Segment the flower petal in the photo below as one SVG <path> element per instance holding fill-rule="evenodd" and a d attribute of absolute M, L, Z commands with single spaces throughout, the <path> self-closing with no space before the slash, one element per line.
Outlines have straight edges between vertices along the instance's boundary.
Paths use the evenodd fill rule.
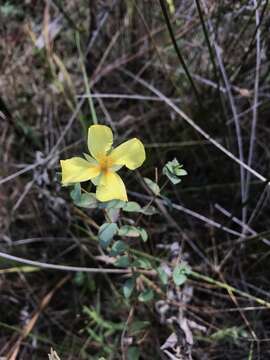
<path fill-rule="evenodd" d="M 141 166 L 145 159 L 145 151 L 144 146 L 140 140 L 136 138 L 127 141 L 117 147 L 113 150 L 109 156 L 115 165 L 124 165 L 128 168 L 132 170 L 133 170 Z"/>
<path fill-rule="evenodd" d="M 96 160 L 98 160 L 106 155 L 106 154 L 111 148 L 113 141 L 113 135 L 111 130 L 109 127 L 102 125 L 93 125 L 89 127 L 88 134 L 88 147 L 91 154 Z"/>
<path fill-rule="evenodd" d="M 99 162 L 88 154 L 84 153 L 83 154 L 84 156 L 87 161 L 94 165 L 97 165 L 98 163 Z"/>
<path fill-rule="evenodd" d="M 86 181 L 95 177 L 100 173 L 100 171 L 99 167 L 95 165 L 90 163 L 86 160 L 82 158 L 78 157 L 74 157 L 69 159 L 60 161 L 62 170 L 62 184 L 64 185 L 70 183 L 74 183 Z"/>
<path fill-rule="evenodd" d="M 96 196 L 98 200 L 103 202 L 105 201 L 116 200 L 120 200 L 127 201 L 127 195 L 125 186 L 120 176 L 113 172 L 108 172 L 103 174 L 97 187 Z"/>

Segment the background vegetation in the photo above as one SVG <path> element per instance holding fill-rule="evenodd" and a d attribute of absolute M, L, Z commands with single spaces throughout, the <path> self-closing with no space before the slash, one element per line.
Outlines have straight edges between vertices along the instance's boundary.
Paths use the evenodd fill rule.
<path fill-rule="evenodd" d="M 251 359 L 270 359 L 269 274 L 269 206 L 268 199 L 269 149 L 269 0 L 228 1 L 190 0 L 110 0 L 50 0 L 1 0 L 0 5 L 0 237 L 0 355 L 4 359 L 47 359 L 52 346 L 61 359 Z M 137 291 L 147 290 L 143 297 L 122 292 L 130 273 L 110 274 L 101 269 L 116 269 L 97 241 L 98 228 L 105 221 L 102 210 L 78 208 L 74 205 L 67 188 L 60 187 L 59 160 L 80 154 L 86 150 L 85 141 L 87 127 L 93 123 L 93 106 L 99 123 L 111 126 L 119 143 L 134 136 L 139 137 L 146 146 L 147 160 L 137 173 L 123 173 L 131 199 L 144 206 L 151 201 L 158 212 L 151 216 L 123 215 L 123 221 L 130 224 L 137 219 L 148 234 L 147 243 L 137 238 L 125 239 L 144 261 L 142 267 L 146 273 L 136 281 Z M 165 181 L 162 171 L 163 166 L 176 157 L 189 173 L 179 185 L 166 184 L 160 196 L 153 196 L 142 177 L 150 178 L 162 187 Z M 184 261 L 193 271 L 177 279 L 157 277 L 156 269 L 161 264 L 168 274 Z M 67 271 L 66 266 L 96 268 L 98 272 Z M 43 264 L 64 265 L 64 270 L 40 268 Z M 20 257 L 20 262 L 5 258 L 5 253 Z M 26 264 L 25 259 L 37 261 L 42 264 Z"/>

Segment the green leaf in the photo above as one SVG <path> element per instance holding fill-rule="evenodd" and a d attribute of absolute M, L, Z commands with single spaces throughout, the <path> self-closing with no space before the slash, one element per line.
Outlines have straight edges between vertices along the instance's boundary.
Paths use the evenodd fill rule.
<path fill-rule="evenodd" d="M 118 267 L 122 267 L 124 268 L 129 267 L 130 263 L 129 258 L 127 255 L 125 255 L 120 257 L 115 261 L 114 265 Z"/>
<path fill-rule="evenodd" d="M 134 347 L 129 347 L 127 353 L 127 360 L 139 360 L 140 355 L 140 351 L 138 347 L 136 347 L 132 346 Z"/>
<path fill-rule="evenodd" d="M 81 198 L 81 187 L 80 183 L 76 183 L 74 186 L 73 190 L 70 193 L 70 195 L 71 197 L 74 202 L 75 203 L 79 202 Z"/>
<path fill-rule="evenodd" d="M 79 207 L 88 208 L 93 208 L 97 207 L 97 200 L 95 194 L 91 193 L 81 193 L 81 187 L 80 183 L 76 183 L 78 184 L 75 184 L 73 189 L 70 193 L 72 199 L 75 205 Z"/>
<path fill-rule="evenodd" d="M 124 225 L 122 226 L 121 226 L 118 232 L 118 235 L 124 237 L 141 237 L 144 242 L 147 241 L 148 237 L 146 230 L 140 227 L 137 227 L 129 225 Z"/>
<path fill-rule="evenodd" d="M 121 254 L 125 252 L 128 248 L 128 245 L 124 242 L 121 240 L 119 240 L 115 242 L 112 246 L 111 254 L 112 256 L 116 256 Z"/>
<path fill-rule="evenodd" d="M 85 208 L 96 208 L 97 206 L 97 200 L 95 196 L 95 194 L 91 193 L 85 193 L 81 194 L 81 197 L 79 201 L 74 202 L 76 206 L 82 207 Z"/>
<path fill-rule="evenodd" d="M 187 174 L 186 170 L 183 169 L 183 165 L 179 164 L 178 160 L 176 159 L 173 160 L 168 162 L 167 163 L 163 168 L 163 174 L 174 184 L 181 182 L 180 176 L 181 177 L 187 175 Z"/>
<path fill-rule="evenodd" d="M 150 179 L 145 177 L 143 178 L 148 187 L 154 194 L 154 195 L 158 196 L 160 193 L 160 189 L 157 183 L 156 183 Z"/>
<path fill-rule="evenodd" d="M 114 235 L 117 233 L 118 229 L 118 227 L 116 223 L 104 223 L 99 229 L 98 238 L 99 236 L 100 245 L 105 249 L 108 247 L 113 239 Z"/>
<path fill-rule="evenodd" d="M 145 229 L 141 228 L 136 228 L 139 230 L 140 234 L 141 237 L 144 242 L 146 242 L 148 239 L 148 235 Z"/>
<path fill-rule="evenodd" d="M 169 171 L 165 168 L 163 172 L 163 174 L 167 176 L 172 184 L 176 185 L 177 184 L 181 182 L 182 180 L 175 175 L 170 173 L 171 172 L 167 172 Z"/>
<path fill-rule="evenodd" d="M 142 208 L 137 202 L 127 202 L 120 200 L 110 200 L 112 201 L 105 202 L 101 202 L 98 204 L 98 208 L 103 209 L 121 209 L 126 212 L 137 212 L 141 213 L 145 215 L 152 215 L 158 212 L 154 206 L 146 206 Z"/>
<path fill-rule="evenodd" d="M 167 285 L 168 283 L 168 275 L 162 267 L 161 265 L 158 269 L 157 267 L 157 271 L 161 281 L 163 285 Z"/>
<path fill-rule="evenodd" d="M 179 286 L 185 283 L 187 279 L 187 276 L 185 274 L 181 273 L 174 272 L 173 274 L 173 278 L 175 285 Z"/>
<path fill-rule="evenodd" d="M 135 285 L 135 279 L 133 278 L 129 278 L 131 279 L 126 280 L 123 286 L 123 293 L 125 298 L 129 298 L 131 295 L 134 289 Z"/>
<path fill-rule="evenodd" d="M 150 261 L 148 259 L 144 258 L 137 258 L 132 264 L 132 266 L 139 268 L 148 269 L 152 269 L 152 265 Z"/>
<path fill-rule="evenodd" d="M 141 206 L 136 202 L 126 202 L 123 208 L 123 211 L 128 212 L 140 212 L 141 210 Z"/>
<path fill-rule="evenodd" d="M 142 302 L 147 302 L 152 300 L 154 296 L 153 290 L 152 289 L 148 289 L 146 290 L 139 295 L 138 300 Z"/>
<path fill-rule="evenodd" d="M 176 266 L 173 272 L 173 280 L 175 284 L 175 285 L 179 286 L 183 284 L 184 284 L 187 279 L 187 275 L 189 275 L 191 270 L 190 269 L 186 264 L 180 264 Z"/>
<path fill-rule="evenodd" d="M 139 237 L 140 235 L 140 231 L 134 226 L 128 225 L 124 225 L 122 226 L 121 226 L 118 232 L 119 237 L 120 236 L 127 237 Z"/>

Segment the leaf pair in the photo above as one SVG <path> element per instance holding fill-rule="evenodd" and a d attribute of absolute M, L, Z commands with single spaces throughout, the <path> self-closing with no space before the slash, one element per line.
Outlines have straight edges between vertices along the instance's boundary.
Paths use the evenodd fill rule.
<path fill-rule="evenodd" d="M 183 165 L 179 164 L 178 160 L 175 158 L 174 160 L 167 162 L 167 163 L 163 168 L 163 173 L 174 185 L 180 183 L 181 181 L 181 177 L 187 175 L 187 171 L 183 169 Z"/>

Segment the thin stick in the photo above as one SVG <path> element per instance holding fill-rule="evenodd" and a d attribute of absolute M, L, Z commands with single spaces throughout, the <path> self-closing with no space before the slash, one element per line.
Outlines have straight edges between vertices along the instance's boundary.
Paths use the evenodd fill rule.
<path fill-rule="evenodd" d="M 257 108 L 259 88 L 260 73 L 261 57 L 261 31 L 259 25 L 260 20 L 259 13 L 256 0 L 252 0 L 255 8 L 256 27 L 258 27 L 256 36 L 256 70 L 255 74 L 254 93 L 253 115 L 252 122 L 250 141 L 248 159 L 248 165 L 251 166 L 252 164 L 254 154 L 254 150 L 256 139 L 257 116 L 258 114 Z M 250 173 L 247 173 L 246 178 L 245 198 L 247 199 L 249 194 L 250 184 Z"/>
<path fill-rule="evenodd" d="M 131 269 L 119 269 L 101 268 L 97 268 L 77 267 L 69 266 L 53 264 L 45 263 L 37 261 L 35 261 L 23 258 L 0 252 L 0 258 L 2 258 L 33 266 L 39 267 L 40 268 L 57 270 L 66 271 L 78 272 L 99 273 L 103 273 L 122 274 L 131 273 Z"/>
<path fill-rule="evenodd" d="M 150 96 L 143 96 L 139 94 L 127 94 L 101 93 L 95 93 L 90 95 L 92 96 L 90 97 L 100 99 L 98 98 L 119 99 L 127 99 L 134 100 L 153 101 L 159 101 L 157 102 L 164 101 L 158 97 Z M 78 95 L 77 98 L 88 98 L 89 96 L 88 94 L 84 94 L 82 95 Z M 172 101 L 177 102 L 179 102 L 179 99 L 172 99 Z"/>

